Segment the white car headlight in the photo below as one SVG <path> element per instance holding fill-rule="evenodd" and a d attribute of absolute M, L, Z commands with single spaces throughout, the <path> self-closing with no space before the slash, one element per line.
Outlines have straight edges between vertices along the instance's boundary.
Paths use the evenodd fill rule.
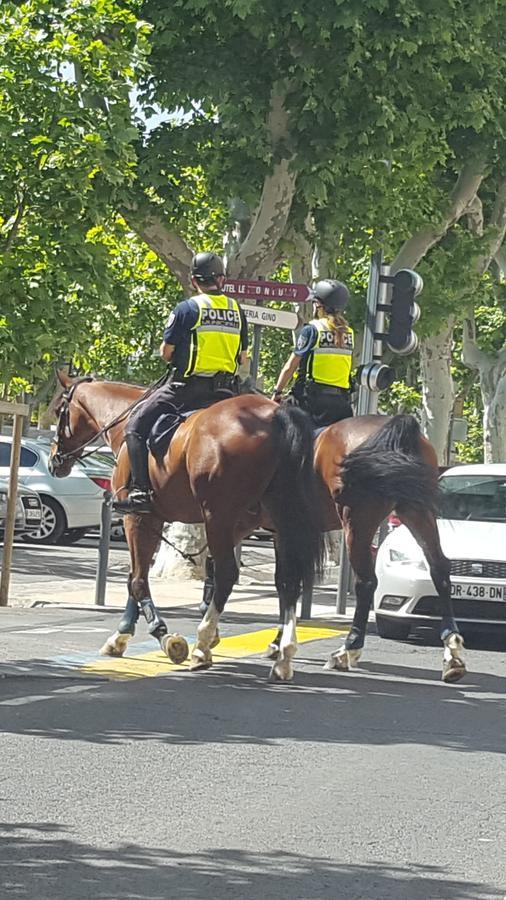
<path fill-rule="evenodd" d="M 393 548 L 389 548 L 389 561 L 390 565 L 410 566 L 427 572 L 428 567 L 424 557 L 416 552 L 416 550 L 410 551 L 403 551 Z"/>

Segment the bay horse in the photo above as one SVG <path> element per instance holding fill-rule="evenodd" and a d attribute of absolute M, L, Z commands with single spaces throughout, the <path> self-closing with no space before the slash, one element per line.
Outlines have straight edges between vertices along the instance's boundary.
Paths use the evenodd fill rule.
<path fill-rule="evenodd" d="M 397 516 L 409 529 L 424 552 L 443 612 L 440 633 L 444 646 L 442 679 L 446 682 L 455 682 L 465 675 L 466 669 L 462 656 L 463 640 L 455 620 L 450 592 L 450 562 L 443 554 L 438 533 L 436 517 L 439 497 L 437 455 L 431 443 L 422 435 L 419 424 L 413 416 L 404 414 L 391 417 L 374 415 L 346 419 L 323 430 L 316 440 L 314 458 L 320 493 L 319 502 L 323 518 L 321 526 L 325 532 L 342 528 L 355 581 L 356 606 L 351 627 L 342 647 L 330 655 L 325 668 L 346 671 L 357 665 L 364 646 L 368 619 L 377 584 L 372 544 L 374 536 L 382 521 L 395 509 Z M 276 658 L 279 650 L 281 629 L 269 649 L 269 656 Z"/>
<path fill-rule="evenodd" d="M 190 653 L 184 637 L 170 634 L 151 597 L 148 575 L 150 564 L 165 522 L 204 523 L 209 551 L 214 560 L 214 598 L 198 628 L 189 668 L 208 668 L 212 663 L 212 647 L 219 642 L 218 621 L 239 574 L 234 547 L 264 521 L 268 521 L 277 533 L 277 587 L 283 620 L 277 656 L 271 671 L 272 680 L 287 680 L 292 677 L 292 657 L 296 648 L 296 603 L 302 589 L 310 587 L 323 556 L 323 542 L 319 521 L 318 489 L 313 466 L 313 434 L 309 418 L 299 409 L 282 408 L 262 395 L 249 395 L 227 398 L 193 414 L 178 429 L 161 460 L 150 454 L 149 471 L 154 492 L 153 513 L 126 516 L 124 522 L 131 558 L 127 605 L 117 631 L 109 637 L 101 651 L 104 655 L 122 656 L 134 632 L 140 611 L 145 615 L 149 631 L 172 661 L 182 663 Z M 60 371 L 57 376 L 64 390 L 55 408 L 59 420 L 50 454 L 50 471 L 57 477 L 65 477 L 90 443 L 102 433 L 118 459 L 111 485 L 116 496 L 125 496 L 130 472 L 126 450 L 122 445 L 124 428 L 129 409 L 146 394 L 146 389 L 133 385 L 95 380 L 90 377 L 75 380 Z"/>

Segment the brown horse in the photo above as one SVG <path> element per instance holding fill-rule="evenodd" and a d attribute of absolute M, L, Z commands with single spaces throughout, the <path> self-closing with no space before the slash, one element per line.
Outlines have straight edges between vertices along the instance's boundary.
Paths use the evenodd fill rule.
<path fill-rule="evenodd" d="M 442 606 L 441 638 L 444 644 L 443 681 L 450 682 L 459 680 L 466 672 L 462 654 L 463 641 L 454 617 L 450 593 L 450 562 L 442 552 L 436 522 L 438 502 L 438 470 L 436 453 L 430 442 L 423 437 L 416 419 L 409 415 L 386 416 L 373 415 L 344 420 L 325 429 L 317 439 L 315 447 L 315 465 L 320 487 L 320 505 L 324 517 L 323 528 L 327 531 L 343 528 L 350 561 L 355 577 L 356 607 L 352 624 L 343 646 L 330 656 L 326 667 L 346 671 L 357 663 L 364 645 L 368 618 L 377 584 L 374 557 L 371 549 L 373 538 L 380 524 L 393 509 L 410 530 L 424 552 Z M 271 646 L 271 656 L 276 659 L 282 629 Z"/>
<path fill-rule="evenodd" d="M 298 409 L 281 408 L 261 395 L 246 395 L 225 399 L 192 415 L 178 430 L 162 460 L 150 456 L 150 475 L 155 497 L 152 514 L 125 516 L 125 528 L 131 556 L 128 603 L 117 631 L 108 640 L 101 651 L 106 655 L 121 656 L 134 630 L 141 609 L 147 621 L 149 630 L 173 662 L 182 662 L 189 653 L 187 643 L 180 635 L 171 635 L 152 600 L 148 580 L 149 567 L 165 522 L 203 523 L 214 564 L 214 598 L 198 629 L 191 659 L 191 669 L 207 668 L 212 662 L 211 648 L 218 642 L 218 621 L 239 574 L 233 548 L 263 522 L 271 525 L 277 532 L 278 579 L 277 584 L 284 625 L 279 643 L 279 652 L 270 675 L 283 681 L 292 677 L 291 659 L 295 651 L 296 602 L 302 588 L 310 586 L 321 561 L 322 541 L 318 521 L 318 490 L 313 467 L 313 441 L 310 420 Z M 131 385 L 72 378 L 58 373 L 64 391 L 56 409 L 59 419 L 49 462 L 54 476 L 64 477 L 98 434 L 103 434 L 119 460 L 113 478 L 113 490 L 121 497 L 129 478 L 127 454 L 122 446 L 124 427 L 129 408 L 144 396 L 145 389 Z"/>

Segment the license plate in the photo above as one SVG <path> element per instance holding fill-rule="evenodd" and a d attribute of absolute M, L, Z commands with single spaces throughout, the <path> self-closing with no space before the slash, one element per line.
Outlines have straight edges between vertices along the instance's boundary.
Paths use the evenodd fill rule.
<path fill-rule="evenodd" d="M 30 510 L 26 512 L 26 519 L 27 523 L 38 522 L 42 519 L 42 510 Z"/>
<path fill-rule="evenodd" d="M 456 582 L 452 582 L 451 587 L 451 595 L 454 600 L 463 599 L 468 599 L 502 601 L 506 599 L 506 593 L 504 585 L 490 585 Z"/>

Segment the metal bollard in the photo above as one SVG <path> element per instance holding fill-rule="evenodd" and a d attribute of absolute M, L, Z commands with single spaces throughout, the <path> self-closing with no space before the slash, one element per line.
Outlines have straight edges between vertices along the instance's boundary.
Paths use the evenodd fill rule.
<path fill-rule="evenodd" d="M 340 615 L 346 614 L 347 603 L 350 591 L 352 573 L 344 537 L 343 538 L 340 549 L 339 572 L 339 577 L 337 590 L 336 607 L 336 613 Z"/>
<path fill-rule="evenodd" d="M 301 619 L 307 620 L 311 618 L 312 598 L 313 594 L 312 589 L 305 588 L 302 593 L 301 614 Z"/>
<path fill-rule="evenodd" d="M 108 491 L 104 491 L 103 500 L 101 511 L 101 523 L 98 554 L 98 563 L 96 580 L 95 599 L 95 605 L 105 606 L 105 595 L 107 580 L 111 527 L 112 513 L 112 493 Z"/>

